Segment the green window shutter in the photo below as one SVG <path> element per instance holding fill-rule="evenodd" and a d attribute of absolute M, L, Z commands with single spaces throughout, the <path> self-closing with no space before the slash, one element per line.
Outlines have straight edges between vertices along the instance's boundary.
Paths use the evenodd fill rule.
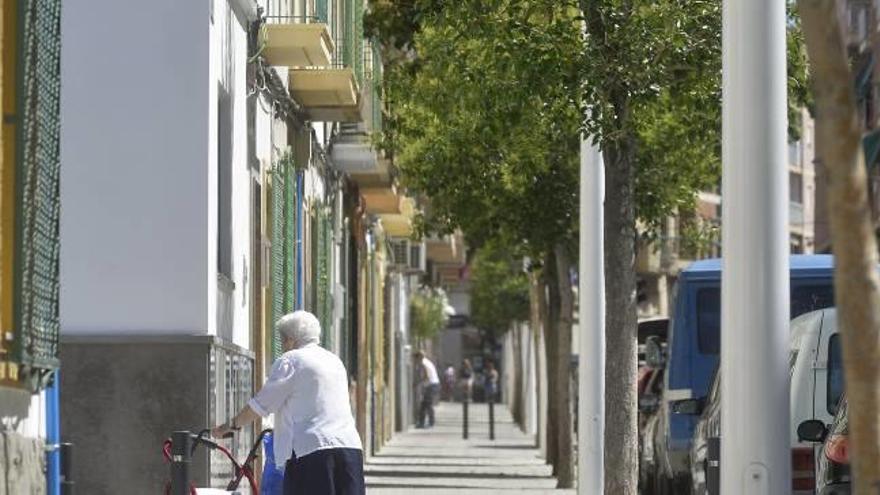
<path fill-rule="evenodd" d="M 272 267 L 271 271 L 272 289 L 272 318 L 271 327 L 273 359 L 278 357 L 282 352 L 281 340 L 274 327 L 275 322 L 285 314 L 285 286 L 286 280 L 285 273 L 286 269 L 285 256 L 285 220 L 287 215 L 285 206 L 286 184 L 286 174 L 281 167 L 282 161 L 276 164 L 273 176 L 272 199 L 272 238 L 271 261 Z"/>
<path fill-rule="evenodd" d="M 316 258 L 317 272 L 316 310 L 322 326 L 322 344 L 329 349 L 333 343 L 331 339 L 332 335 L 332 276 L 331 267 L 332 253 L 331 249 L 332 243 L 332 233 L 330 229 L 331 218 L 326 208 L 321 207 L 318 212 L 316 229 L 317 239 L 317 254 Z"/>
<path fill-rule="evenodd" d="M 45 385 L 48 374 L 59 366 L 59 223 L 60 201 L 59 193 L 60 171 L 60 59 L 61 49 L 60 26 L 61 0 L 27 0 L 20 3 L 19 53 L 21 70 L 18 75 L 17 106 L 18 117 L 16 162 L 18 167 L 16 236 L 15 319 L 18 330 L 14 353 L 31 387 L 37 389 Z"/>
<path fill-rule="evenodd" d="M 364 78 L 364 69 L 366 52 L 364 50 L 364 0 L 353 0 L 354 4 L 353 21 L 354 22 L 353 29 L 354 60 L 353 67 L 356 79 L 359 84 L 363 84 Z"/>
<path fill-rule="evenodd" d="M 296 245 L 297 235 L 296 212 L 298 199 L 296 188 L 296 171 L 291 160 L 285 167 L 285 172 L 287 175 L 286 186 L 285 215 L 285 260 L 286 264 L 285 277 L 285 295 L 284 302 L 285 313 L 292 311 L 295 307 L 296 267 Z"/>

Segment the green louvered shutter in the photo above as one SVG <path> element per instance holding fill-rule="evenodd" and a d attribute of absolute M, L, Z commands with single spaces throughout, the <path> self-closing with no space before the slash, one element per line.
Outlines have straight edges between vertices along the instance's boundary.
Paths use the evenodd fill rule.
<path fill-rule="evenodd" d="M 330 232 L 328 231 L 329 217 L 325 207 L 318 210 L 316 230 L 317 238 L 316 244 L 317 248 L 317 282 L 316 292 L 317 298 L 316 307 L 323 331 L 322 336 L 322 344 L 329 349 L 332 344 L 331 301 L 331 255 L 329 245 Z"/>
<path fill-rule="evenodd" d="M 272 263 L 271 277 L 272 283 L 272 322 L 271 329 L 273 358 L 277 358 L 282 353 L 281 340 L 274 327 L 275 322 L 285 314 L 285 234 L 285 214 L 286 175 L 277 163 L 273 176 L 272 199 L 272 247 L 271 251 Z"/>
<path fill-rule="evenodd" d="M 285 218 L 285 259 L 287 266 L 285 273 L 285 308 L 286 312 L 292 311 L 295 306 L 296 266 L 296 247 L 297 225 L 296 216 L 297 208 L 296 171 L 291 162 L 286 167 L 287 178 Z"/>
<path fill-rule="evenodd" d="M 14 356 L 23 367 L 22 371 L 34 389 L 42 387 L 49 372 L 58 367 L 59 309 L 60 118 L 60 60 L 61 50 L 60 27 L 61 4 L 59 0 L 28 0 L 20 2 L 19 57 L 17 116 L 17 204 L 16 240 L 15 315 L 18 329 Z"/>

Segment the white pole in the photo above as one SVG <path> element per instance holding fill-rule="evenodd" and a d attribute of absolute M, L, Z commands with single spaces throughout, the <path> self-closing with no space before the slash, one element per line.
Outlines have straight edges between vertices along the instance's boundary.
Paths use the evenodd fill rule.
<path fill-rule="evenodd" d="M 605 340 L 604 253 L 603 213 L 604 207 L 604 165 L 600 151 L 586 139 L 582 139 L 580 173 L 580 238 L 579 261 L 579 327 L 581 334 L 579 349 L 579 403 L 578 428 L 579 434 L 578 495 L 603 495 L 604 489 Z"/>
<path fill-rule="evenodd" d="M 786 72 L 786 2 L 759 0 L 723 0 L 723 144 L 723 209 L 722 214 L 723 248 L 721 368 L 721 494 L 726 495 L 763 495 L 791 493 L 788 350 L 789 332 L 788 209 Z"/>

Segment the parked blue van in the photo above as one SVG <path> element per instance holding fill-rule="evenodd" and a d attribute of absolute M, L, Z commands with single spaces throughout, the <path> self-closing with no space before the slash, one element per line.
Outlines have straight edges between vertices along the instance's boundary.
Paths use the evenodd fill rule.
<path fill-rule="evenodd" d="M 663 398 L 655 444 L 660 472 L 655 479 L 673 490 L 686 482 L 689 475 L 688 454 L 695 425 L 698 419 L 696 415 L 674 414 L 669 407 L 670 403 L 684 399 L 706 397 L 720 355 L 721 327 L 721 259 L 712 259 L 695 262 L 682 272 L 678 280 L 669 330 Z M 833 306 L 833 258 L 829 255 L 793 255 L 790 259 L 790 312 L 792 318 L 808 312 Z"/>

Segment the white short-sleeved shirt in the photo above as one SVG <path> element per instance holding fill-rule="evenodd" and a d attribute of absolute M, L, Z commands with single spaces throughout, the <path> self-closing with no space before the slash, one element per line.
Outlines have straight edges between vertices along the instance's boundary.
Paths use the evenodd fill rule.
<path fill-rule="evenodd" d="M 435 366 L 426 356 L 422 360 L 422 365 L 425 371 L 425 376 L 427 380 L 428 384 L 434 385 L 440 383 L 439 377 Z"/>
<path fill-rule="evenodd" d="M 346 448 L 363 449 L 356 427 L 349 402 L 348 379 L 344 365 L 336 355 L 315 344 L 310 344 L 301 348 L 286 352 L 275 361 L 267 381 L 262 388 L 247 404 L 262 417 L 275 413 L 274 451 L 276 464 L 282 468 L 295 450 L 298 459 L 318 450 L 332 448 Z"/>

